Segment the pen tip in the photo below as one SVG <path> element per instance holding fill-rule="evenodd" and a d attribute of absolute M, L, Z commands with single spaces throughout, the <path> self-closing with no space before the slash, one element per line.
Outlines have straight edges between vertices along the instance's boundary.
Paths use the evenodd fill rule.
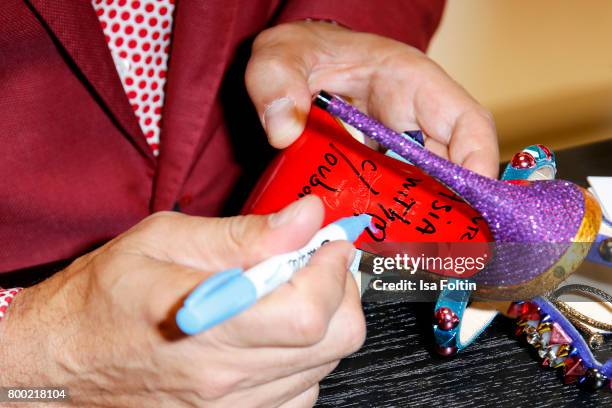
<path fill-rule="evenodd" d="M 370 226 L 372 217 L 367 214 L 361 214 L 361 215 L 349 217 L 342 218 L 336 221 L 335 224 L 340 226 L 345 231 L 347 236 L 347 240 L 351 242 L 355 242 L 358 238 L 368 226 Z"/>

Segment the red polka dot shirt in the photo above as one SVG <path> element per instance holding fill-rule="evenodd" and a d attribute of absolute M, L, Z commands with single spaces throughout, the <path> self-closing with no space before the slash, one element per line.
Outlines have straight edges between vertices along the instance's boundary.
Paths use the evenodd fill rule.
<path fill-rule="evenodd" d="M 98 17 L 124 89 L 148 143 L 155 155 L 159 155 L 160 127 L 164 97 L 164 88 L 166 77 L 174 8 L 174 0 L 91 0 Z"/>

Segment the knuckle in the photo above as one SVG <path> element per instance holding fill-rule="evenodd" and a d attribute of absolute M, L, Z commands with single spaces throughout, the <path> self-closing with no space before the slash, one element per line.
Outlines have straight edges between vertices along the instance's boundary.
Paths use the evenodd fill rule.
<path fill-rule="evenodd" d="M 326 273 L 326 280 L 325 284 L 328 292 L 339 300 L 344 296 L 346 284 L 347 276 L 349 274 L 345 258 L 338 258 L 338 259 L 322 267 Z"/>
<path fill-rule="evenodd" d="M 266 29 L 259 33 L 255 39 L 253 45 L 253 50 L 256 50 L 264 46 L 267 46 L 272 44 L 276 44 L 286 39 L 298 38 L 304 34 L 304 29 L 302 26 L 294 24 L 281 24 L 276 26 Z"/>
<path fill-rule="evenodd" d="M 146 217 L 141 223 L 142 226 L 149 230 L 162 231 L 162 232 L 168 229 L 173 220 L 180 215 L 174 212 L 170 211 L 160 211 Z"/>
<path fill-rule="evenodd" d="M 479 130 L 484 131 L 486 135 L 496 135 L 496 127 L 493 114 L 490 111 L 478 104 L 475 100 L 473 108 L 465 112 L 460 119 L 464 121 L 472 124 L 472 126 L 476 126 Z"/>
<path fill-rule="evenodd" d="M 265 76 L 265 78 L 286 78 L 297 72 L 303 75 L 305 72 L 303 67 L 313 58 L 309 57 L 303 53 L 295 52 L 295 43 L 302 44 L 308 40 L 305 37 L 306 33 L 303 27 L 291 25 L 280 25 L 266 30 L 260 33 L 253 43 L 251 57 L 247 66 L 245 77 L 247 88 L 250 89 Z"/>
<path fill-rule="evenodd" d="M 493 116 L 492 112 L 482 107 L 479 108 L 478 114 L 486 121 L 488 125 L 494 128 L 495 128 L 494 116 Z"/>
<path fill-rule="evenodd" d="M 129 250 L 141 253 L 146 249 L 150 249 L 155 248 L 155 243 L 161 238 L 169 236 L 173 231 L 176 226 L 176 220 L 180 217 L 185 217 L 185 215 L 169 211 L 161 211 L 148 216 L 127 231 L 116 237 L 107 244 L 110 251 L 116 250 L 120 251 Z"/>
<path fill-rule="evenodd" d="M 300 387 L 303 391 L 299 398 L 300 403 L 305 403 L 308 401 L 316 402 L 319 390 L 319 383 L 336 368 L 340 361 L 341 360 L 336 360 L 324 364 L 304 372 L 301 377 L 301 382 Z M 298 405 L 301 406 L 312 406 L 312 402 L 311 405 Z"/>
<path fill-rule="evenodd" d="M 215 219 L 214 222 L 218 222 L 219 239 L 223 240 L 224 248 L 228 255 L 249 257 L 252 253 L 260 255 L 266 251 L 262 247 L 261 240 L 265 233 L 267 221 L 267 217 L 256 215 L 248 215 L 246 216 L 239 216 L 221 219 Z"/>
<path fill-rule="evenodd" d="M 242 217 L 233 217 L 228 219 L 224 233 L 224 237 L 230 253 L 241 253 L 248 249 L 248 244 L 250 241 L 250 235 L 249 231 L 252 230 L 251 226 L 253 218 L 249 216 Z"/>
<path fill-rule="evenodd" d="M 276 33 L 279 27 L 271 27 L 273 28 L 268 28 L 260 32 L 256 37 L 253 43 L 253 51 L 257 50 L 269 43 L 275 41 Z"/>
<path fill-rule="evenodd" d="M 198 375 L 195 387 L 200 397 L 204 400 L 217 400 L 237 390 L 242 380 L 240 375 L 226 368 L 211 370 L 202 370 Z"/>
<path fill-rule="evenodd" d="M 351 354 L 359 350 L 365 341 L 366 337 L 366 327 L 365 318 L 360 307 L 351 308 L 347 314 L 347 318 L 343 325 L 342 332 L 344 350 L 347 354 Z"/>
<path fill-rule="evenodd" d="M 351 244 L 344 242 L 332 242 L 319 249 L 315 255 L 316 259 L 316 265 L 310 264 L 308 268 L 324 270 L 326 279 L 325 283 L 327 288 L 336 290 L 335 295 L 341 296 L 345 289 L 346 281 L 349 274 L 349 268 L 346 266 L 349 259 Z"/>
<path fill-rule="evenodd" d="M 249 63 L 245 75 L 245 79 L 247 87 L 251 87 L 261 80 L 264 75 L 269 78 L 276 78 L 284 71 L 285 58 L 278 52 L 273 49 L 269 49 L 256 55 Z"/>
<path fill-rule="evenodd" d="M 339 365 L 340 361 L 341 360 L 335 360 L 328 363 L 327 363 L 321 367 L 321 374 L 319 379 L 317 382 L 321 380 L 335 370 L 335 368 Z"/>
<path fill-rule="evenodd" d="M 254 85 L 256 81 L 261 81 L 262 77 L 271 78 L 285 78 L 290 75 L 292 67 L 299 67 L 304 64 L 300 56 L 288 53 L 278 46 L 272 46 L 261 52 L 249 63 L 245 76 L 248 87 Z"/>
<path fill-rule="evenodd" d="M 293 316 L 292 322 L 293 328 L 299 338 L 303 340 L 305 344 L 312 345 L 318 343 L 325 337 L 329 323 L 322 308 L 313 300 L 306 299 L 296 303 L 296 310 Z"/>
<path fill-rule="evenodd" d="M 417 72 L 420 71 L 426 71 L 431 69 L 436 66 L 436 64 L 419 51 L 409 51 L 403 50 L 400 52 L 395 51 L 390 51 L 384 55 L 383 60 L 384 66 L 394 70 Z"/>
<path fill-rule="evenodd" d="M 318 399 L 320 389 L 319 384 L 315 384 L 315 385 L 311 387 L 305 392 L 304 399 L 304 407 L 311 407 L 315 405 Z"/>

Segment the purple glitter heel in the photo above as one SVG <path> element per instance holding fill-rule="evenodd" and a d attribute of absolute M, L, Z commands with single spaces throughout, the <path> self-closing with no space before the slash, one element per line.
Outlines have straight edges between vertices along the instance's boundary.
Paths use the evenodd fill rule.
<path fill-rule="evenodd" d="M 585 257 L 591 242 L 595 239 L 601 220 L 601 209 L 589 192 L 570 182 L 561 180 L 536 181 L 522 185 L 511 184 L 482 176 L 438 156 L 424 149 L 415 148 L 414 144 L 398 133 L 386 127 L 339 98 L 322 91 L 313 99 L 316 105 L 356 128 L 372 139 L 393 151 L 439 180 L 453 190 L 481 213 L 495 239 L 495 260 L 474 278 L 478 288 L 474 296 L 481 299 L 504 300 L 519 300 L 533 297 L 553 289 L 573 272 Z"/>

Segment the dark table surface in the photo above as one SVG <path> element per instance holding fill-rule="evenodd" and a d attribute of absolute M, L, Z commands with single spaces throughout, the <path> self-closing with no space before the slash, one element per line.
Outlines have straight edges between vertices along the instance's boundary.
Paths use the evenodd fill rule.
<path fill-rule="evenodd" d="M 512 334 L 515 322 L 499 316 L 476 342 L 453 358 L 442 358 L 434 354 L 431 324 L 433 305 L 428 303 L 388 302 L 364 304 L 367 323 L 367 339 L 361 350 L 342 361 L 335 371 L 322 382 L 318 406 L 363 407 L 554 407 L 612 407 L 612 392 L 608 389 L 593 393 L 583 391 L 574 385 L 563 385 L 559 371 L 542 368 L 536 355 L 528 348 L 520 344 Z M 558 178 L 569 179 L 586 187 L 586 176 L 612 176 L 612 140 L 601 142 L 557 152 Z M 612 349 L 612 341 L 608 341 L 604 348 Z"/>

